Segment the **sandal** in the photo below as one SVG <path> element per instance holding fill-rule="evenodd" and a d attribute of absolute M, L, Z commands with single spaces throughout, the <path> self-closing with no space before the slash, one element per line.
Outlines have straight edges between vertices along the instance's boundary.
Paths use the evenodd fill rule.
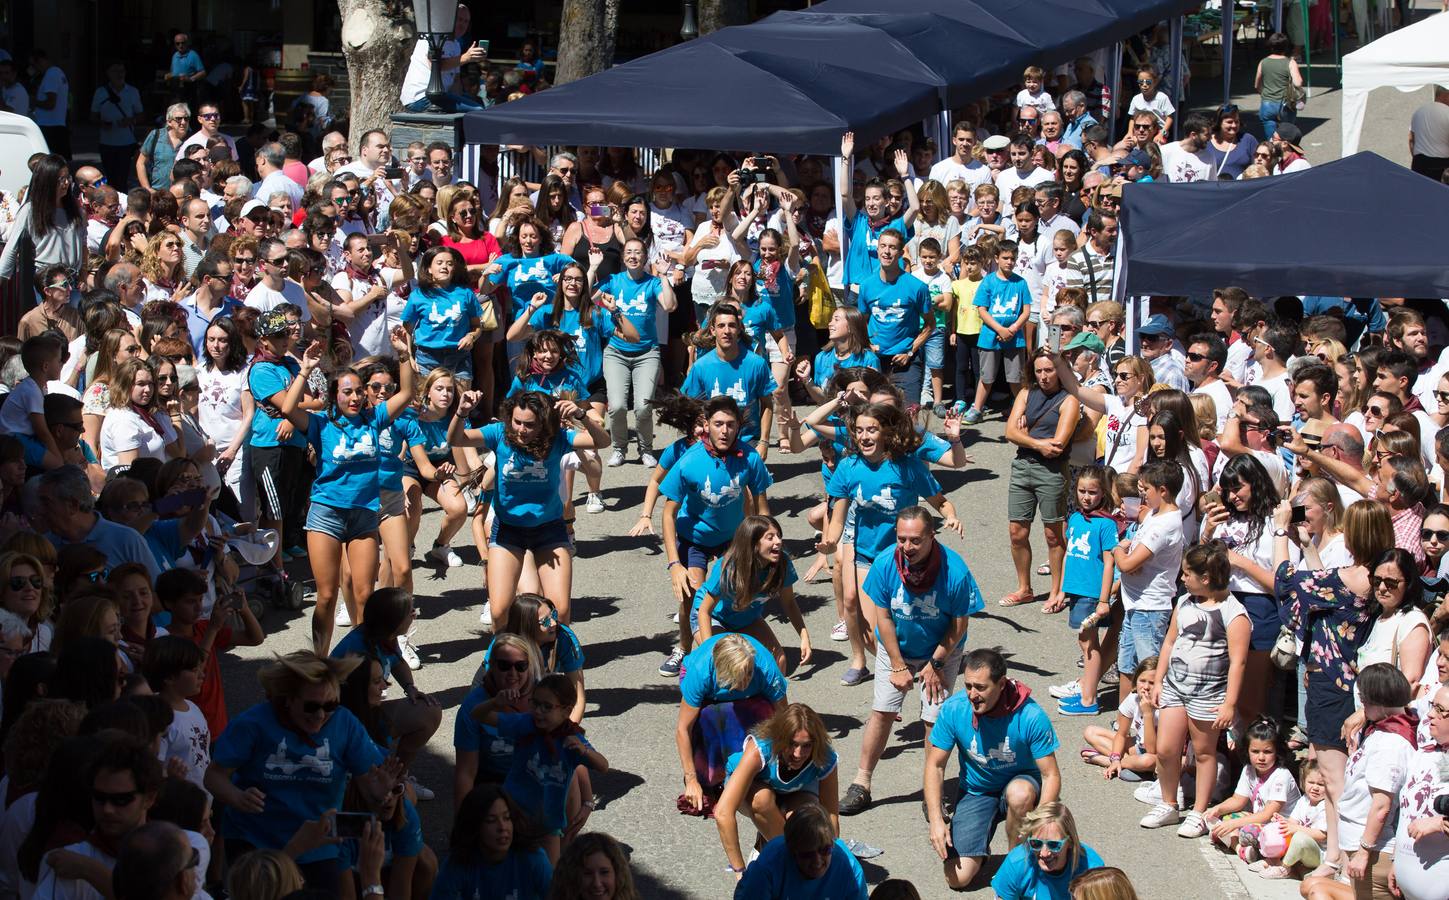
<path fill-rule="evenodd" d="M 1042 576 L 1047 576 L 1052 573 L 1048 564 L 1040 564 L 1036 570 L 1036 574 Z"/>
<path fill-rule="evenodd" d="M 1029 590 L 1019 590 L 1007 595 L 998 601 L 998 606 L 1006 608 L 1029 604 L 1035 601 L 1035 594 Z"/>

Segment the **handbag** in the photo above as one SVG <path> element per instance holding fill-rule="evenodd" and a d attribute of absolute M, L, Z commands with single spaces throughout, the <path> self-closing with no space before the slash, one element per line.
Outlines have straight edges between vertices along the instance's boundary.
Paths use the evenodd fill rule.
<path fill-rule="evenodd" d="M 1300 657 L 1297 645 L 1296 633 L 1291 626 L 1285 624 L 1281 627 L 1280 631 L 1270 652 L 1270 659 L 1273 665 L 1281 670 L 1288 671 L 1296 670 Z"/>
<path fill-rule="evenodd" d="M 806 270 L 807 277 L 801 289 L 802 297 L 808 304 L 809 320 L 813 327 L 819 329 L 827 329 L 835 307 L 834 295 L 830 288 L 827 276 L 817 256 L 808 264 Z"/>
<path fill-rule="evenodd" d="M 479 296 L 481 311 L 480 317 L 482 329 L 486 331 L 493 331 L 499 326 L 499 322 L 495 300 L 490 296 Z"/>

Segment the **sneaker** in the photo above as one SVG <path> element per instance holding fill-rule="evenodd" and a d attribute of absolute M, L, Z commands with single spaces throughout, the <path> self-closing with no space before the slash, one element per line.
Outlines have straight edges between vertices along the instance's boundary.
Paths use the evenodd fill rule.
<path fill-rule="evenodd" d="M 450 546 L 440 545 L 434 545 L 425 557 L 449 568 L 463 566 L 461 558 L 454 552 Z"/>
<path fill-rule="evenodd" d="M 1159 782 L 1154 781 L 1144 783 L 1133 791 L 1133 795 L 1134 799 L 1142 803 L 1153 806 L 1158 805 L 1161 801 L 1161 794 Z"/>
<path fill-rule="evenodd" d="M 885 851 L 881 848 L 875 847 L 855 839 L 844 839 L 843 842 L 847 848 L 856 859 L 872 859 L 881 856 Z"/>
<path fill-rule="evenodd" d="M 1209 830 L 1202 814 L 1195 811 L 1189 811 L 1177 831 L 1178 836 L 1191 839 L 1201 837 L 1207 834 Z"/>
<path fill-rule="evenodd" d="M 848 640 L 848 629 L 845 622 L 840 621 L 833 626 L 830 633 L 830 640 L 839 642 Z"/>
<path fill-rule="evenodd" d="M 671 620 L 674 624 L 679 625 L 680 615 L 677 611 L 672 614 Z"/>
<path fill-rule="evenodd" d="M 615 449 L 607 461 L 607 467 L 617 467 L 622 466 L 625 462 L 625 456 L 624 451 Z"/>
<path fill-rule="evenodd" d="M 641 452 L 640 457 L 641 464 L 646 468 L 652 470 L 658 466 L 658 461 L 656 456 L 650 452 Z"/>
<path fill-rule="evenodd" d="M 1095 716 L 1100 714 L 1100 706 L 1096 703 L 1086 705 L 1082 703 L 1079 696 L 1064 699 L 1059 703 L 1058 710 L 1059 714 L 1067 716 Z"/>
<path fill-rule="evenodd" d="M 681 667 L 685 654 L 681 648 L 675 647 L 671 652 L 668 657 L 659 667 L 657 671 L 660 676 L 668 678 L 676 678 L 679 676 Z"/>
<path fill-rule="evenodd" d="M 601 513 L 605 511 L 605 506 L 600 494 L 595 492 L 590 492 L 587 497 L 586 508 L 586 513 Z"/>
<path fill-rule="evenodd" d="M 284 560 L 289 561 L 295 559 L 302 558 L 307 556 L 307 550 L 303 547 L 298 545 L 294 545 L 284 549 Z"/>
<path fill-rule="evenodd" d="M 982 412 L 973 406 L 965 412 L 962 420 L 963 424 L 970 425 L 975 425 L 981 422 L 982 418 Z"/>
<path fill-rule="evenodd" d="M 853 686 L 861 684 L 871 680 L 871 676 L 867 668 L 856 668 L 852 667 L 847 669 L 841 679 L 841 684 L 845 686 Z"/>
<path fill-rule="evenodd" d="M 339 599 L 336 605 L 334 616 L 334 625 L 341 627 L 351 627 L 353 624 L 348 610 L 346 604 Z"/>
<path fill-rule="evenodd" d="M 1049 687 L 1049 694 L 1054 698 L 1062 700 L 1080 696 L 1081 691 L 1079 682 L 1075 679 L 1063 684 Z"/>
<path fill-rule="evenodd" d="M 1140 820 L 1139 825 L 1144 828 L 1157 828 L 1177 824 L 1181 819 L 1179 812 L 1174 806 L 1164 803 L 1157 803 L 1149 813 Z"/>
<path fill-rule="evenodd" d="M 492 631 L 493 619 L 491 612 L 491 605 L 485 602 L 480 613 L 480 624 L 487 630 Z"/>
<path fill-rule="evenodd" d="M 838 810 L 840 815 L 847 816 L 859 814 L 869 808 L 872 802 L 870 790 L 858 784 L 851 783 L 840 801 Z"/>
<path fill-rule="evenodd" d="M 400 635 L 397 639 L 397 643 L 399 652 L 403 659 L 411 670 L 416 670 L 422 668 L 422 663 L 416 649 L 410 641 L 410 635 Z"/>
<path fill-rule="evenodd" d="M 414 793 L 418 800 L 423 801 L 429 801 L 435 799 L 435 792 L 421 784 L 414 776 L 408 775 L 406 781 L 413 789 Z"/>
<path fill-rule="evenodd" d="M 1120 680 L 1119 670 L 1116 664 L 1112 664 L 1103 674 L 1099 683 L 1104 684 L 1114 684 Z"/>

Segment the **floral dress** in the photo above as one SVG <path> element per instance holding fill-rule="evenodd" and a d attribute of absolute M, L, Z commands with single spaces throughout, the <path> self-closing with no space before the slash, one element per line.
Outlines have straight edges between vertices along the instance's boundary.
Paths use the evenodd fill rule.
<path fill-rule="evenodd" d="M 1282 608 L 1285 622 L 1307 646 L 1310 661 L 1342 691 L 1351 692 L 1356 681 L 1356 660 L 1358 648 L 1368 636 L 1371 627 L 1368 597 L 1357 595 L 1344 583 L 1337 570 L 1300 570 L 1285 561 L 1275 572 L 1275 593 Z"/>

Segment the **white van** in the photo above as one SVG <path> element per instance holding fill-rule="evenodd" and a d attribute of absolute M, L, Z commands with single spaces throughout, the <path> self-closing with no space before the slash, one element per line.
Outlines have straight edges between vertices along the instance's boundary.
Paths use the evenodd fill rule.
<path fill-rule="evenodd" d="M 29 182 L 30 174 L 27 164 L 32 154 L 48 152 L 48 143 L 36 123 L 28 117 L 8 112 L 0 112 L 0 189 L 12 195 Z"/>

